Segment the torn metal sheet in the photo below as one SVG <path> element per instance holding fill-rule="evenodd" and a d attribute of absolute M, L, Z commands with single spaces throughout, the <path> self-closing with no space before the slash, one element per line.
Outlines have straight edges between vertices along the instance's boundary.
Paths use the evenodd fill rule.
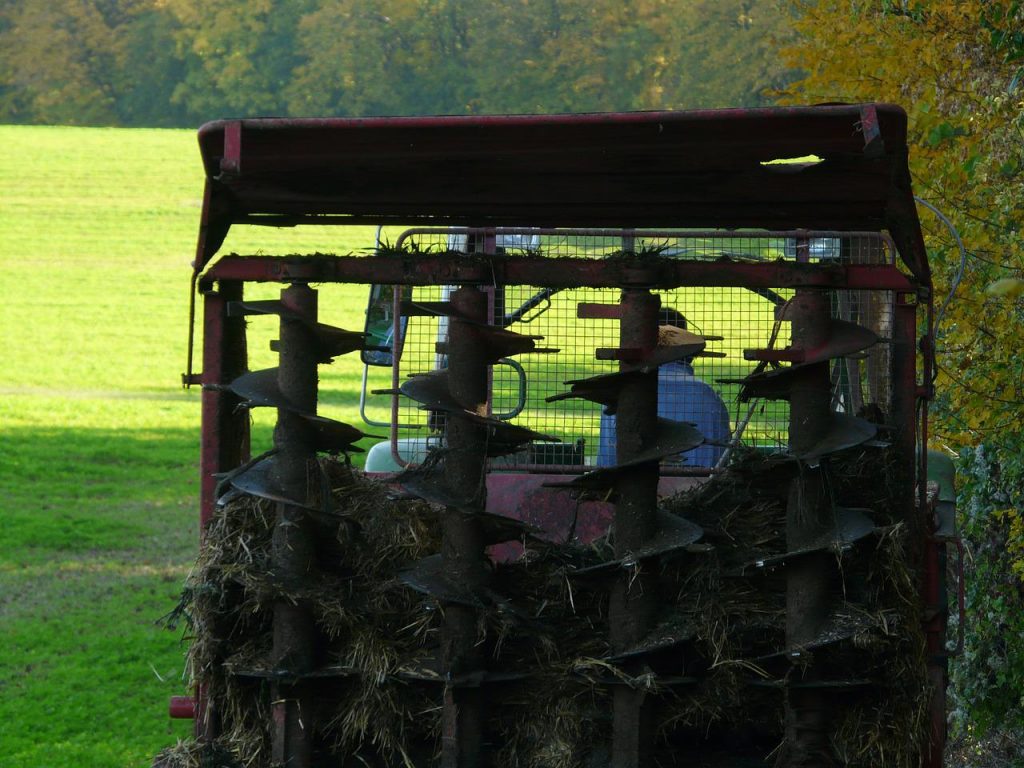
<path fill-rule="evenodd" d="M 704 532 L 701 527 L 690 521 L 673 514 L 659 511 L 656 516 L 657 528 L 652 536 L 641 545 L 620 558 L 596 565 L 570 571 L 570 576 L 585 576 L 622 569 L 636 568 L 642 560 L 688 549 L 702 538 Z"/>
<path fill-rule="evenodd" d="M 438 554 L 421 559 L 411 567 L 399 572 L 398 577 L 407 586 L 418 592 L 428 595 L 443 602 L 460 604 L 473 608 L 482 608 L 487 604 L 482 596 L 460 584 L 456 584 L 447 579 L 443 570 L 442 556 Z"/>
<path fill-rule="evenodd" d="M 814 465 L 823 457 L 842 450 L 864 444 L 875 439 L 879 428 L 873 423 L 860 418 L 840 413 L 829 413 L 828 418 L 829 422 L 825 435 L 807 450 L 793 456 L 798 459 Z"/>
<path fill-rule="evenodd" d="M 675 616 L 660 623 L 643 641 L 623 651 L 606 656 L 604 660 L 612 663 L 621 662 L 652 654 L 682 645 L 696 637 L 696 630 L 688 620 L 680 616 Z"/>
<path fill-rule="evenodd" d="M 856 543 L 874 533 L 877 529 L 874 523 L 866 513 L 871 511 L 852 508 L 836 508 L 835 513 L 836 522 L 834 528 L 824 532 L 804 546 L 785 553 L 755 559 L 746 567 L 765 568 L 781 564 L 798 557 L 819 552 L 831 552 L 839 554 L 849 549 Z"/>

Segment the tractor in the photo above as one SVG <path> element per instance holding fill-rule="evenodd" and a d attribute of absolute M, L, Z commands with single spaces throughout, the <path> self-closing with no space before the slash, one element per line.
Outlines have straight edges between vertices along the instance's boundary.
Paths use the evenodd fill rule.
<path fill-rule="evenodd" d="M 906 113 L 891 104 L 859 104 L 774 109 L 539 116 L 226 120 L 203 125 L 198 137 L 207 178 L 191 294 L 203 302 L 201 373 L 193 372 L 191 339 L 185 386 L 202 385 L 201 552 L 179 608 L 191 621 L 193 691 L 172 701 L 172 715 L 195 719 L 196 741 L 162 753 L 155 765 L 638 768 L 642 766 L 942 766 L 947 666 L 947 547 L 957 542 L 950 464 L 926 450 L 934 368 L 931 277 L 907 168 Z M 231 227 L 378 226 L 376 242 L 357 254 L 218 255 Z M 359 395 L 321 397 L 331 362 L 351 354 L 363 371 Z M 251 370 L 250 330 L 270 328 L 277 365 Z M 366 308 L 362 328 L 345 329 L 324 321 L 351 307 L 355 294 Z M 276 416 L 271 440 L 250 427 L 256 408 Z"/>

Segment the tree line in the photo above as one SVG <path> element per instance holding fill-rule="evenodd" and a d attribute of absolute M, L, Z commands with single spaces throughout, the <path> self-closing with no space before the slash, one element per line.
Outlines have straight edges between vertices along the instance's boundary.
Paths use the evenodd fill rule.
<path fill-rule="evenodd" d="M 785 85 L 793 76 L 776 51 L 793 33 L 788 5 L 780 0 L 510 0 L 117 0 L 0 0 L 0 122 L 141 126 L 193 126 L 206 120 L 229 116 L 342 116 L 501 113 L 536 113 L 761 105 L 768 102 L 768 90 Z"/>

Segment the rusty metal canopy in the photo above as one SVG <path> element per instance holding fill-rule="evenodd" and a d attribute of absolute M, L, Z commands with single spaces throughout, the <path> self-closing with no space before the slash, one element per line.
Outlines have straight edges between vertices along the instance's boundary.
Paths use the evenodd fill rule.
<path fill-rule="evenodd" d="M 204 268 L 233 224 L 372 223 L 491 226 L 758 228 L 765 229 L 890 230 L 905 263 L 919 280 L 927 281 L 928 269 L 907 168 L 906 115 L 897 105 L 865 104 L 765 109 L 529 116 L 326 119 L 245 119 L 210 122 L 199 130 L 199 141 L 208 180 L 196 267 Z M 813 156 L 822 159 L 817 163 L 769 164 L 773 160 Z"/>

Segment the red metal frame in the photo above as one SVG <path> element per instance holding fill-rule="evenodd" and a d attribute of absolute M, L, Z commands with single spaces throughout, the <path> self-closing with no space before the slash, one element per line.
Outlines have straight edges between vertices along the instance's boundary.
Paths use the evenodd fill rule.
<path fill-rule="evenodd" d="M 901 503 L 921 537 L 922 601 L 930 613 L 926 628 L 930 671 L 936 685 L 932 716 L 934 748 L 925 765 L 940 767 L 945 731 L 945 613 L 942 605 L 939 547 L 924 524 L 924 452 L 915 460 L 915 445 L 926 441 L 928 385 L 918 385 L 916 303 L 927 303 L 929 320 L 921 347 L 923 382 L 932 380 L 930 275 L 906 165 L 906 117 L 890 104 L 768 110 L 530 117 L 224 121 L 204 126 L 199 136 L 208 178 L 194 269 L 204 301 L 201 521 L 207 523 L 215 506 L 215 474 L 238 467 L 248 457 L 248 420 L 221 386 L 246 369 L 244 321 L 226 318 L 226 302 L 239 299 L 244 282 L 328 282 L 467 285 L 528 284 L 540 287 L 629 286 L 665 289 L 688 286 L 891 290 L 897 292 L 893 345 L 894 420 L 908 478 L 919 478 L 921 489 L 916 506 L 911 482 Z M 736 227 L 763 229 L 889 230 L 906 271 L 895 266 L 683 261 L 651 259 L 596 260 L 501 256 L 483 263 L 445 254 L 286 257 L 226 256 L 212 262 L 230 226 L 239 223 L 279 225 L 309 222 L 499 225 L 522 223 L 565 226 Z M 196 709 L 198 733 L 208 737 L 217 731 L 200 690 Z M 771 168 L 764 161 L 813 154 L 824 159 L 819 165 Z M 493 179 L 507 173 L 516 183 L 494 184 Z"/>
<path fill-rule="evenodd" d="M 627 284 L 659 289 L 700 286 L 713 287 L 801 287 L 917 291 L 917 284 L 897 267 L 890 265 L 827 265 L 784 262 L 754 263 L 722 260 L 711 262 L 646 259 L 620 262 L 612 265 L 591 259 L 553 259 L 541 257 L 494 258 L 485 263 L 461 261 L 444 254 L 420 254 L 415 256 L 376 255 L 364 256 L 293 256 L 277 258 L 231 255 L 222 257 L 203 274 L 204 281 L 235 280 L 258 282 L 335 282 L 388 283 L 413 285 L 460 284 L 524 284 L 553 288 L 604 287 Z"/>

